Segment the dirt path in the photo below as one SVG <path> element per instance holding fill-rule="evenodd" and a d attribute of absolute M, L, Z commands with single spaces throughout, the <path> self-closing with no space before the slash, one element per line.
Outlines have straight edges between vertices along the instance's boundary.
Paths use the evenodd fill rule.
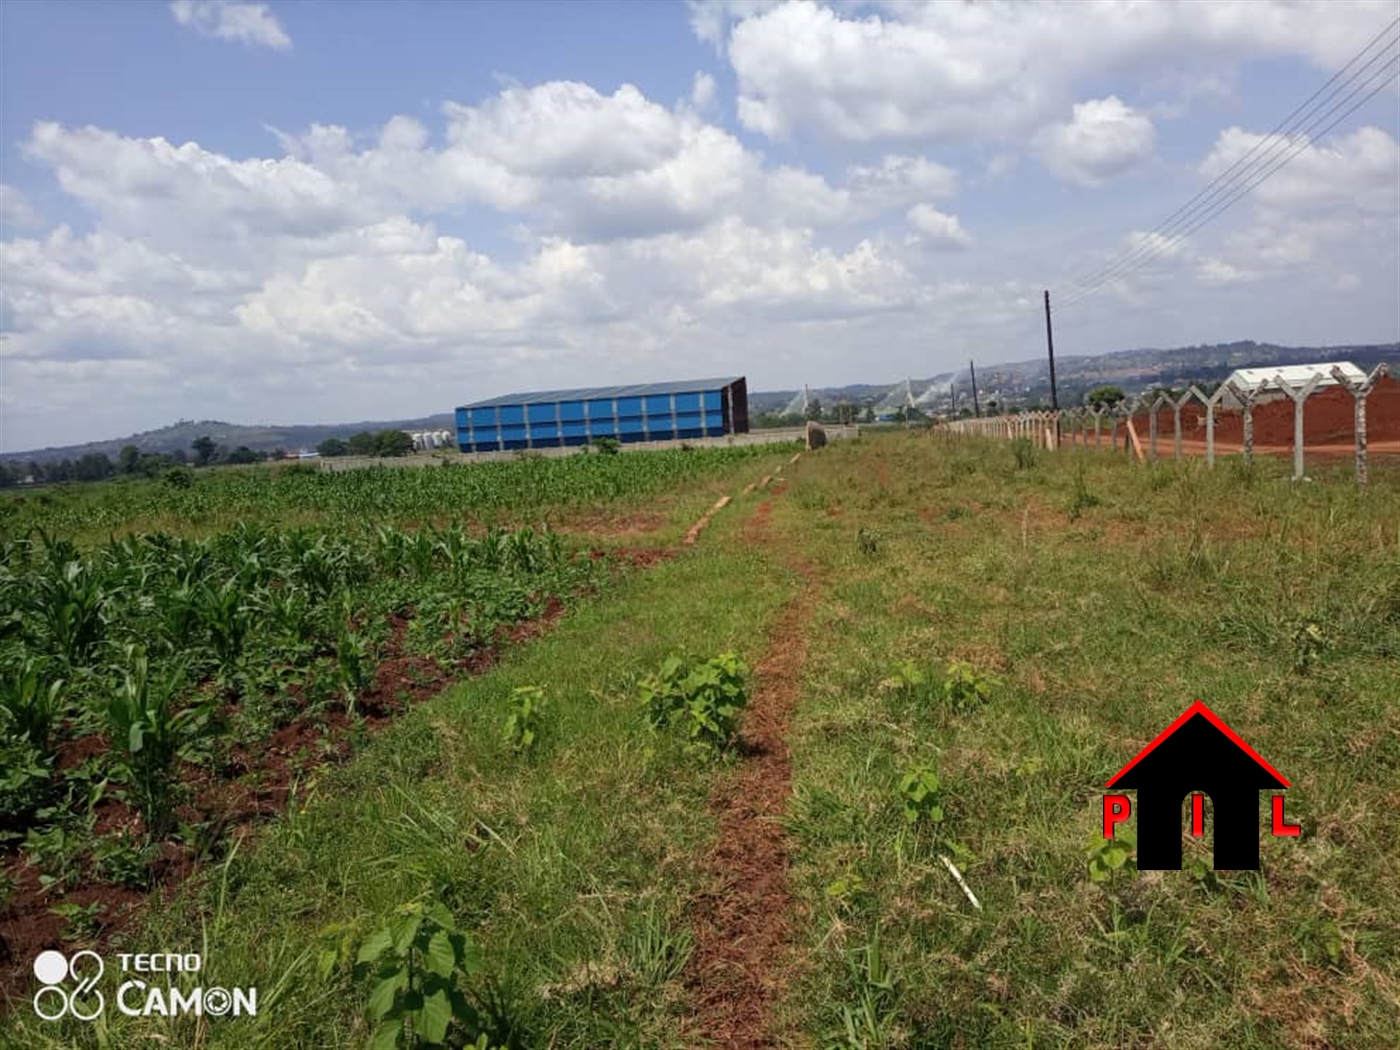
<path fill-rule="evenodd" d="M 710 799 L 717 816 L 720 836 L 708 861 L 708 887 L 694 903 L 696 946 L 687 974 L 700 1032 L 716 1046 L 731 1048 L 770 1047 L 779 1043 L 773 1011 L 785 994 L 790 970 L 791 900 L 787 885 L 788 855 L 786 836 L 779 822 L 791 791 L 791 765 L 786 740 L 791 714 L 797 703 L 808 644 L 808 629 L 819 588 L 813 567 L 790 559 L 789 564 L 808 579 L 805 588 L 783 608 L 774 624 L 765 654 L 755 670 L 755 688 L 742 723 L 743 756 L 737 767 L 721 779 Z M 746 541 L 771 543 L 771 500 L 761 504 L 743 530 Z"/>

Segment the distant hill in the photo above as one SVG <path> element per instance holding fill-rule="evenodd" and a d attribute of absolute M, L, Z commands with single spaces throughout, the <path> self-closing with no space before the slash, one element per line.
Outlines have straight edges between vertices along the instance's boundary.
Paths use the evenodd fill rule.
<path fill-rule="evenodd" d="M 44 462 L 66 458 L 75 460 L 89 453 L 105 454 L 114 461 L 124 446 L 135 445 L 144 453 L 161 453 L 172 454 L 178 450 L 190 451 L 192 441 L 206 434 L 218 444 L 233 448 L 244 446 L 255 451 L 268 452 L 281 449 L 294 452 L 303 449 L 312 449 L 320 442 L 330 437 L 345 438 L 364 430 L 401 429 L 406 431 L 437 430 L 456 430 L 453 413 L 443 413 L 411 420 L 367 421 L 349 423 L 276 426 L 270 425 L 245 425 L 213 420 L 196 421 L 182 420 L 168 426 L 119 438 L 74 445 L 0 454 L 0 461 L 31 461 Z"/>
<path fill-rule="evenodd" d="M 1246 341 L 1169 349 L 1145 348 L 1094 356 L 1076 355 L 1056 356 L 1057 387 L 1061 404 L 1078 404 L 1085 392 L 1101 384 L 1115 384 L 1132 394 L 1159 386 L 1182 387 L 1192 382 L 1217 382 L 1237 368 L 1348 360 L 1367 370 L 1384 361 L 1400 366 L 1400 343 L 1309 347 L 1290 347 Z M 262 451 L 310 449 L 329 437 L 346 438 L 359 431 L 387 429 L 420 430 L 456 429 L 453 413 L 447 412 L 414 419 L 317 425 L 251 426 L 219 421 L 179 421 L 169 426 L 110 440 L 0 454 L 0 460 L 45 462 L 100 452 L 115 460 L 122 447 L 131 444 L 146 453 L 188 452 L 194 439 L 206 434 L 219 444 Z M 1015 362 L 978 367 L 978 391 L 984 400 L 995 398 L 1004 406 L 1049 402 L 1048 366 L 1044 357 Z M 882 400 L 899 378 L 878 384 L 864 383 L 810 389 L 827 409 L 837 404 L 873 405 Z M 940 388 L 927 399 L 932 408 L 947 407 L 946 387 L 955 383 L 960 401 L 970 398 L 969 372 L 965 369 L 912 379 L 915 398 L 934 385 Z M 795 390 L 750 392 L 750 415 L 782 411 L 796 395 Z"/>

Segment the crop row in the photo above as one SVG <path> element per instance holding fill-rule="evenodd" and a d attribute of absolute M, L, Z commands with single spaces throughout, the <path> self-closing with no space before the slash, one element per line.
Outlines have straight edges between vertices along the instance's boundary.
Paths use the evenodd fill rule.
<path fill-rule="evenodd" d="M 449 669 L 493 646 L 503 628 L 535 617 L 594 580 L 598 563 L 567 552 L 554 532 L 529 528 L 472 535 L 459 526 L 410 530 L 384 527 L 349 535 L 322 528 L 277 529 L 241 524 L 202 540 L 153 533 L 114 540 L 89 551 L 40 535 L 0 543 L 0 859 L 20 852 L 57 890 L 94 876 L 138 886 L 147 885 L 156 856 L 171 843 L 192 848 L 205 834 L 191 810 L 191 783 L 233 780 L 278 730 L 297 721 L 356 723 L 381 661 L 393 656 L 421 674 Z M 94 817 L 103 803 L 126 813 L 121 835 L 103 839 Z"/>
<path fill-rule="evenodd" d="M 632 452 L 620 455 L 530 456 L 468 465 L 451 463 L 415 469 L 376 467 L 347 471 L 328 471 L 302 466 L 192 472 L 181 469 L 158 481 L 133 480 L 71 491 L 47 492 L 0 499 L 0 535 L 19 535 L 36 526 L 64 535 L 116 529 L 151 517 L 165 517 L 185 524 L 214 525 L 237 518 L 265 519 L 310 515 L 348 522 L 374 520 L 532 512 L 544 507 L 600 503 L 663 491 L 680 482 L 772 450 L 761 446 Z"/>

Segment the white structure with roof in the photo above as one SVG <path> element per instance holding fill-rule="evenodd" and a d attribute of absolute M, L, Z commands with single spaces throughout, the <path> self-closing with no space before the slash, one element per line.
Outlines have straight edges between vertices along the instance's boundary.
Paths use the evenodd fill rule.
<path fill-rule="evenodd" d="M 1356 383 L 1364 382 L 1368 375 L 1352 362 L 1327 362 L 1323 363 L 1237 369 L 1225 380 L 1226 384 L 1243 391 L 1260 391 L 1259 401 L 1264 402 L 1287 396 L 1277 388 L 1276 380 L 1281 380 L 1296 390 L 1304 386 L 1315 377 L 1319 377 L 1316 390 L 1338 385 L 1338 380 L 1332 373 L 1333 367 L 1341 370 L 1349 381 Z M 1238 400 L 1228 391 L 1222 400 L 1233 407 L 1238 407 Z M 1260 392 L 1267 384 L 1268 388 Z"/>

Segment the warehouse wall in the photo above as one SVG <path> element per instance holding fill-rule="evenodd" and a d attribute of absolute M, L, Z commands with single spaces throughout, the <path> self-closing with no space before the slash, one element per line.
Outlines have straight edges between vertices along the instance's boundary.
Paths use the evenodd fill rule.
<path fill-rule="evenodd" d="M 709 391 L 588 400 L 458 408 L 457 413 L 457 446 L 464 452 L 579 446 L 601 437 L 613 438 L 626 443 L 723 436 L 736 430 L 730 416 L 731 387 Z M 734 415 L 742 420 L 742 430 L 747 430 L 746 395 L 742 388 L 733 391 Z"/>

